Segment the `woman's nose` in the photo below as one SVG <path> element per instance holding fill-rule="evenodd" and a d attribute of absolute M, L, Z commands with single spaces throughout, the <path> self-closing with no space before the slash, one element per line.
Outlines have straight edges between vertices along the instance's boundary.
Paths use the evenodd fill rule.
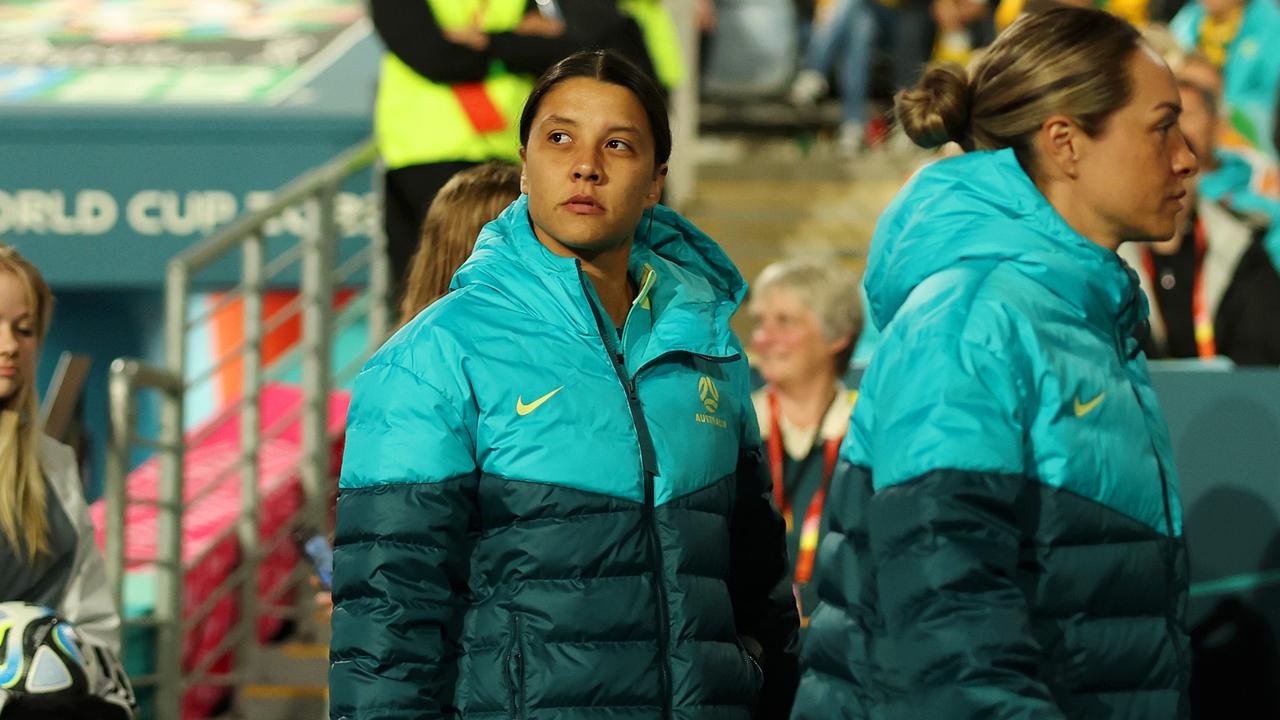
<path fill-rule="evenodd" d="M 576 161 L 573 167 L 573 176 L 574 180 L 586 180 L 592 182 L 598 182 L 601 178 L 600 163 L 593 152 L 584 152 Z"/>
<path fill-rule="evenodd" d="M 1190 177 L 1197 173 L 1199 169 L 1197 157 L 1184 137 L 1175 155 L 1173 168 L 1176 175 L 1180 177 Z"/>

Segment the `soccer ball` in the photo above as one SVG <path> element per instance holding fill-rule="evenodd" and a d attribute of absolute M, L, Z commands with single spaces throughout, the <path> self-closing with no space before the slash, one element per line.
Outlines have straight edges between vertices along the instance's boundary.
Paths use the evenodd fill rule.
<path fill-rule="evenodd" d="M 60 617 L 51 609 L 21 602 L 0 602 L 0 720 L 20 720 L 26 718 L 100 718 L 104 720 L 132 720 L 136 706 L 130 684 L 120 664 L 109 651 L 84 641 L 71 623 Z"/>

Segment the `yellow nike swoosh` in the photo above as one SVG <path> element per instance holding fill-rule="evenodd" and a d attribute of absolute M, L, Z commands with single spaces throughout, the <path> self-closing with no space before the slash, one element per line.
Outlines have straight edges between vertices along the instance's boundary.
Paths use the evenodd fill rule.
<path fill-rule="evenodd" d="M 1074 401 L 1074 412 L 1077 417 L 1082 417 L 1088 414 L 1093 410 L 1104 400 L 1106 394 L 1104 391 L 1092 400 L 1082 404 L 1078 396 Z"/>
<path fill-rule="evenodd" d="M 522 396 L 518 396 L 516 407 L 516 411 L 518 415 L 523 416 L 527 415 L 537 409 L 548 400 L 565 387 L 563 385 L 548 393 L 528 404 L 523 403 Z"/>

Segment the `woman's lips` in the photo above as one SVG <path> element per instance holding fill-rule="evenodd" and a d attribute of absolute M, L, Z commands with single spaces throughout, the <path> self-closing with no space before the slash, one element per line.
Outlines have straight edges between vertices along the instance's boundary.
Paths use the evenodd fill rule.
<path fill-rule="evenodd" d="M 575 195 L 562 204 L 570 212 L 581 215 L 600 215 L 604 214 L 604 209 L 593 197 L 582 195 Z"/>

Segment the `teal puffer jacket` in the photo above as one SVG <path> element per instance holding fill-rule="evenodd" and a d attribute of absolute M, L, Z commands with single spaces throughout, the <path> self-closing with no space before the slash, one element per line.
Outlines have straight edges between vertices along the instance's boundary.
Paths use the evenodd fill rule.
<path fill-rule="evenodd" d="M 576 260 L 553 256 L 533 236 L 524 197 L 486 227 L 450 293 L 397 333 L 368 363 L 355 384 L 338 500 L 330 683 L 332 717 L 365 720 L 467 718 L 748 720 L 759 698 L 761 718 L 790 702 L 798 676 L 798 619 L 787 578 L 783 523 L 773 506 L 748 390 L 748 369 L 728 321 L 746 291 L 744 281 L 716 244 L 675 213 L 660 206 L 638 229 L 630 269 L 641 290 L 619 339 Z M 762 664 L 744 650 L 745 636 L 764 646 Z"/>
<path fill-rule="evenodd" d="M 1077 234 L 1054 212 L 1009 151 L 975 153 L 930 165 L 912 179 L 878 224 L 865 283 L 874 320 L 886 335 L 864 378 L 829 505 L 829 526 L 817 558 L 818 608 L 812 617 L 804 648 L 805 670 L 793 717 L 806 720 L 873 717 L 902 719 L 1169 720 L 1188 717 L 1188 642 L 1185 627 L 1188 576 L 1177 481 L 1168 435 L 1136 338 L 1148 311 L 1135 276 L 1115 255 Z"/>

